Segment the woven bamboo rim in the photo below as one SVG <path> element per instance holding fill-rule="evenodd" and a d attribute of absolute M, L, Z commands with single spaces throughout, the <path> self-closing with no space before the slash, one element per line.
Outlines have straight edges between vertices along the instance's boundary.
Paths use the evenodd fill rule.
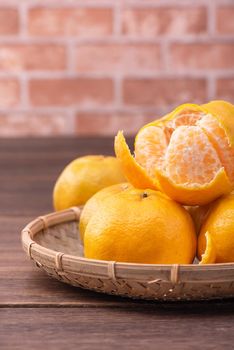
<path fill-rule="evenodd" d="M 26 251 L 30 258 L 34 260 L 40 265 L 40 256 L 46 259 L 48 267 L 55 269 L 58 274 L 70 273 L 98 278 L 115 280 L 118 279 L 138 280 L 147 282 L 148 284 L 152 284 L 156 282 L 169 282 L 173 285 L 181 283 L 200 283 L 229 282 L 234 292 L 234 263 L 199 265 L 193 264 L 185 265 L 165 265 L 125 263 L 119 262 L 95 260 L 77 256 L 66 254 L 46 248 L 34 241 L 34 237 L 43 230 L 58 224 L 74 221 L 78 221 L 80 217 L 81 209 L 76 206 L 67 210 L 53 213 L 39 217 L 28 224 L 22 231 L 22 239 L 23 249 Z"/>

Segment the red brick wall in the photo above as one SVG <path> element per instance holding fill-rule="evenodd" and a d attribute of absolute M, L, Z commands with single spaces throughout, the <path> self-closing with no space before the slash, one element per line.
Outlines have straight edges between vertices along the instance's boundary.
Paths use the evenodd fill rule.
<path fill-rule="evenodd" d="M 167 112 L 178 104 L 185 102 L 196 102 L 200 103 L 217 98 L 226 99 L 234 103 L 234 0 L 228 0 L 62 0 L 0 0 L 0 136 L 96 134 L 112 135 L 119 129 L 124 129 L 128 134 L 133 133 L 144 123 Z"/>

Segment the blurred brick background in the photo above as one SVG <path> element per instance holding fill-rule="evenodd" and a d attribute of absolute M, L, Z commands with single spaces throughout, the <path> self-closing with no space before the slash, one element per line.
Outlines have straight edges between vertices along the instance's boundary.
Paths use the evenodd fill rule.
<path fill-rule="evenodd" d="M 123 129 L 127 134 L 132 134 L 144 123 L 164 114 L 178 104 L 185 102 L 204 102 L 217 98 L 234 101 L 234 1 L 215 0 L 86 0 L 0 0 L 0 135 L 4 136 L 97 134 L 112 135 L 119 129 Z"/>

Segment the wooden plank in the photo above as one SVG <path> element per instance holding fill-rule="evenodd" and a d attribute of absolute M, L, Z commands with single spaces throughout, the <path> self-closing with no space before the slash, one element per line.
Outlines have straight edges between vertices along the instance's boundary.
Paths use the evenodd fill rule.
<path fill-rule="evenodd" d="M 25 174 L 29 172 L 33 172 L 35 167 L 36 170 L 50 169 L 59 164 L 66 163 L 80 156 L 94 154 L 114 155 L 114 138 L 99 138 L 85 139 L 71 138 L 57 139 L 52 138 L 48 139 L 39 139 L 41 140 L 27 139 L 0 140 L 0 147 L 1 151 L 0 156 L 1 171 L 0 174 L 8 174 L 13 168 L 15 171 L 24 170 Z M 133 142 L 132 138 L 128 139 L 130 145 L 132 146 Z M 43 175 L 42 171 L 39 173 Z M 28 165 L 27 169 L 24 168 Z"/>
<path fill-rule="evenodd" d="M 26 156 L 29 154 L 37 154 L 46 155 L 47 153 L 51 153 L 55 155 L 66 153 L 75 155 L 78 154 L 114 154 L 114 136 L 112 137 L 70 137 L 36 138 L 0 138 L 0 147 L 2 154 L 12 154 L 16 158 L 21 154 L 25 154 Z M 127 141 L 132 149 L 134 139 L 128 136 Z"/>
<path fill-rule="evenodd" d="M 190 308 L 165 307 L 160 304 L 155 308 L 139 306 L 135 308 L 120 309 L 116 307 L 111 308 L 72 308 L 49 308 L 37 309 L 33 308 L 23 309 L 0 309 L 1 326 L 0 331 L 0 340 L 2 349 L 6 350 L 19 349 L 40 349 L 44 347 L 51 350 L 74 348 L 82 350 L 99 349 L 105 350 L 114 349 L 172 349 L 177 350 L 203 349 L 229 350 L 233 349 L 234 333 L 234 327 L 233 304 L 227 304 L 217 307 L 217 311 L 210 305 L 209 309 L 205 303 L 204 308 L 188 307 Z"/>
<path fill-rule="evenodd" d="M 79 156 L 91 154 L 95 154 L 114 155 L 114 137 L 109 138 L 54 138 L 32 139 L 0 139 L 0 147 L 1 151 L 0 156 L 0 161 L 9 166 L 14 166 L 13 159 L 15 163 L 24 164 L 25 161 L 33 162 L 36 166 L 37 161 L 42 162 L 48 160 L 52 161 L 55 160 L 68 158 L 73 159 Z M 133 143 L 133 139 L 128 137 L 128 144 L 132 147 Z"/>
<path fill-rule="evenodd" d="M 21 265 L 19 269 L 11 270 L 6 270 L 0 269 L 0 277 L 1 281 L 0 288 L 0 307 L 17 307 L 22 306 L 27 307 L 31 306 L 44 307 L 55 306 L 53 307 L 66 306 L 93 306 L 97 307 L 104 306 L 116 306 L 120 304 L 132 304 L 131 300 L 124 301 L 114 297 L 100 294 L 78 288 L 73 287 L 55 280 L 49 277 L 40 271 L 32 268 L 26 264 L 23 269 Z"/>
<path fill-rule="evenodd" d="M 50 152 L 54 153 L 67 152 L 71 153 L 72 152 L 76 153 L 82 150 L 90 153 L 105 152 L 104 154 L 113 153 L 114 136 L 112 137 L 70 137 L 36 138 L 0 138 L 0 147 L 3 152 L 23 152 L 24 154 L 31 153 L 39 153 L 43 152 L 45 153 Z M 132 145 L 133 138 L 128 138 L 128 142 Z"/>
<path fill-rule="evenodd" d="M 0 191 L 1 193 L 0 210 L 1 215 L 12 216 L 37 216 L 53 211 L 52 202 L 52 193 L 54 184 L 56 177 L 52 180 L 44 179 L 21 179 L 20 182 L 8 179 L 0 179 Z"/>
<path fill-rule="evenodd" d="M 32 215 L 36 216 L 47 213 L 52 210 L 52 191 L 55 182 L 60 173 L 67 164 L 76 157 L 88 154 L 113 154 L 113 138 L 103 138 L 105 139 L 94 138 L 86 139 L 70 138 L 64 139 L 38 139 L 0 140 L 0 191 L 1 195 L 0 208 L 1 215 Z"/>

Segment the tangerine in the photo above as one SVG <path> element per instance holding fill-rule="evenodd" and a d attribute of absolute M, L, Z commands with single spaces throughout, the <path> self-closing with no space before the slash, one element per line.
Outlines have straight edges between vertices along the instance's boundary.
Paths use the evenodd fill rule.
<path fill-rule="evenodd" d="M 234 187 L 234 106 L 224 101 L 214 101 L 202 106 L 191 104 L 187 104 L 180 106 L 166 116 L 143 127 L 136 136 L 135 145 L 135 158 L 131 155 L 123 135 L 120 131 L 115 140 L 115 150 L 117 158 L 121 161 L 124 173 L 129 182 L 138 188 L 146 188 L 159 189 L 175 200 L 186 205 L 202 205 L 208 203 L 222 195 L 230 192 Z"/>

